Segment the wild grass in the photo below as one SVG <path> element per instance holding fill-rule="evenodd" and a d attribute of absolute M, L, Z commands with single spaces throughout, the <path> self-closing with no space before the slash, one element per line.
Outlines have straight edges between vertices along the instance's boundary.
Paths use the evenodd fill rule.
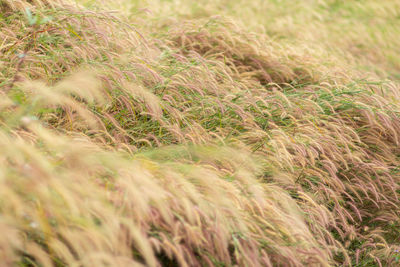
<path fill-rule="evenodd" d="M 1 0 L 0 5 L 0 136 L 0 225 L 3 236 L 0 242 L 0 257 L 4 266 L 356 266 L 395 266 L 399 264 L 400 190 L 400 108 L 399 84 L 394 77 L 398 67 L 387 59 L 389 54 L 394 56 L 395 30 L 391 25 L 396 16 L 396 2 L 390 1 L 375 13 L 391 17 L 380 20 L 382 29 L 372 25 L 360 28 L 366 32 L 356 34 L 355 29 L 365 22 L 363 14 L 377 5 L 369 0 L 364 10 L 357 12 L 358 5 L 329 1 L 296 3 L 287 10 L 272 1 L 255 1 L 238 14 L 242 1 L 205 1 L 203 5 L 180 1 L 151 1 L 153 8 L 146 9 L 146 2 L 122 0 L 116 2 L 86 1 Z M 348 48 L 357 35 L 370 47 L 361 54 Z M 320 22 L 321 32 L 307 26 L 316 18 L 305 16 L 304 7 L 310 7 Z M 339 14 L 345 25 L 333 25 L 326 20 Z M 264 18 L 261 12 L 267 8 L 275 18 Z M 292 33 L 304 26 L 306 38 Z M 280 23 L 276 16 L 283 12 L 288 15 Z M 251 9 L 259 4 L 261 11 Z"/>

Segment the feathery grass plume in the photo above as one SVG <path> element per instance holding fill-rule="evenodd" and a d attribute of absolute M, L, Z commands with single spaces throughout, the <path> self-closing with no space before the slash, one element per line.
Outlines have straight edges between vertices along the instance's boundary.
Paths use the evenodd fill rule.
<path fill-rule="evenodd" d="M 10 234 L 16 231 L 27 235 L 24 239 L 17 238 L 16 254 L 21 253 L 21 263 L 31 261 L 48 266 L 57 263 L 65 265 L 81 264 L 85 266 L 95 263 L 101 267 L 111 263 L 138 264 L 142 262 L 149 266 L 157 266 L 165 255 L 183 265 L 201 265 L 206 261 L 258 265 L 286 262 L 296 265 L 307 262 L 314 262 L 329 266 L 329 258 L 318 246 L 312 234 L 308 232 L 304 219 L 295 202 L 288 194 L 276 187 L 262 185 L 253 176 L 255 166 L 249 156 L 231 158 L 232 149 L 214 147 L 197 153 L 197 147 L 185 151 L 175 147 L 168 151 L 153 152 L 158 158 L 160 153 L 176 154 L 175 157 L 165 158 L 160 162 L 144 154 L 131 159 L 119 153 L 106 151 L 87 140 L 78 140 L 55 135 L 33 121 L 25 127 L 35 136 L 35 144 L 18 135 L 12 138 L 2 131 L 1 147 L 3 152 L 1 158 L 2 169 L 6 172 L 2 180 L 1 209 L 6 225 L 11 228 Z M 6 258 L 17 259 L 7 243 L 2 250 Z M 188 161 L 187 157 L 198 158 L 197 162 Z"/>
<path fill-rule="evenodd" d="M 395 81 L 366 80 L 357 70 L 362 66 L 375 69 L 374 79 L 386 72 L 390 64 L 381 63 L 387 56 L 366 48 L 367 56 L 359 58 L 350 46 L 355 32 L 343 25 L 350 37 L 336 40 L 328 58 L 324 58 L 329 34 L 337 36 L 339 28 L 319 21 L 320 32 L 304 27 L 305 39 L 292 32 L 314 20 L 303 12 L 308 8 L 333 16 L 326 6 L 335 7 L 329 0 L 320 4 L 294 2 L 286 12 L 304 21 L 294 22 L 289 15 L 273 22 L 273 16 L 261 16 L 246 7 L 240 15 L 236 10 L 241 1 L 204 1 L 203 7 L 188 1 L 157 2 L 150 15 L 127 8 L 121 13 L 109 11 L 115 3 L 58 1 L 16 1 L 2 0 L 1 4 L 0 55 L 1 59 L 0 94 L 0 227 L 6 234 L 0 244 L 0 255 L 6 264 L 57 266 L 165 266 L 304 266 L 367 265 L 396 266 L 400 220 L 399 197 L 399 84 Z M 388 36 L 383 36 L 381 29 L 371 26 L 371 31 L 377 33 L 377 39 L 362 35 L 371 47 L 383 47 L 396 31 L 388 25 Z M 260 21 L 272 23 L 263 32 L 253 33 L 247 30 Z M 275 7 L 278 13 L 288 6 L 287 2 L 278 9 L 274 3 L 254 1 L 249 6 Z M 141 6 L 142 2 L 120 0 L 117 8 Z M 231 18 L 212 16 L 224 6 Z M 339 12 L 352 11 L 352 4 L 338 4 Z M 299 45 L 322 37 L 321 46 Z M 396 7 L 397 3 L 387 4 L 374 14 L 388 13 L 388 6 Z M 348 19 L 359 26 L 363 18 Z M 246 26 L 240 20 L 254 16 Z M 368 0 L 366 12 L 376 5 Z M 392 19 L 397 12 L 389 12 Z M 166 12 L 163 16 L 156 8 Z"/>

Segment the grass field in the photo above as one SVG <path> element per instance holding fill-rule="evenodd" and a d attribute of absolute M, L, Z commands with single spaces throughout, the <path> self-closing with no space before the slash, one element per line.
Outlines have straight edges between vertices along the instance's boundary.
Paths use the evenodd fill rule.
<path fill-rule="evenodd" d="M 0 266 L 278 266 L 400 266 L 400 2 L 393 0 L 382 1 L 298 0 L 213 0 L 190 1 L 186 0 L 0 0 L 0 234 Z"/>

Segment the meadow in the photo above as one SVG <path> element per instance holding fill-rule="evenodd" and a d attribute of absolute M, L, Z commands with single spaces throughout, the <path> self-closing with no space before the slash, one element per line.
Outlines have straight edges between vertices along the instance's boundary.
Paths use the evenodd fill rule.
<path fill-rule="evenodd" d="M 303 0 L 213 0 L 0 0 L 0 266 L 77 266 L 216 266 L 400 266 L 400 24 L 400 2 L 395 0 L 379 1 Z"/>

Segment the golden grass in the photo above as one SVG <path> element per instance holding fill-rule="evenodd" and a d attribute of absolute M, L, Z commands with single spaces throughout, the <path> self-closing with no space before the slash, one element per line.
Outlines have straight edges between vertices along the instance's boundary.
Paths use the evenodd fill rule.
<path fill-rule="evenodd" d="M 185 2 L 175 16 L 161 15 L 157 8 L 165 8 L 166 15 L 175 10 L 178 2 L 167 4 L 158 2 L 152 14 L 141 13 L 128 17 L 134 10 L 113 13 L 99 1 L 87 7 L 68 1 L 22 1 L 1 0 L 0 91 L 0 231 L 5 234 L 0 243 L 0 256 L 4 266 L 231 266 L 397 266 L 399 255 L 400 199 L 399 149 L 400 135 L 399 84 L 394 81 L 379 81 L 377 77 L 389 68 L 363 58 L 351 63 L 349 57 L 338 57 L 333 51 L 327 59 L 322 49 L 297 46 L 261 32 L 249 32 L 244 25 L 232 19 L 211 15 L 224 1 L 209 2 L 199 11 Z M 379 70 L 368 81 L 358 68 L 364 63 Z M 143 3 L 123 0 L 117 4 L 124 7 Z"/>

